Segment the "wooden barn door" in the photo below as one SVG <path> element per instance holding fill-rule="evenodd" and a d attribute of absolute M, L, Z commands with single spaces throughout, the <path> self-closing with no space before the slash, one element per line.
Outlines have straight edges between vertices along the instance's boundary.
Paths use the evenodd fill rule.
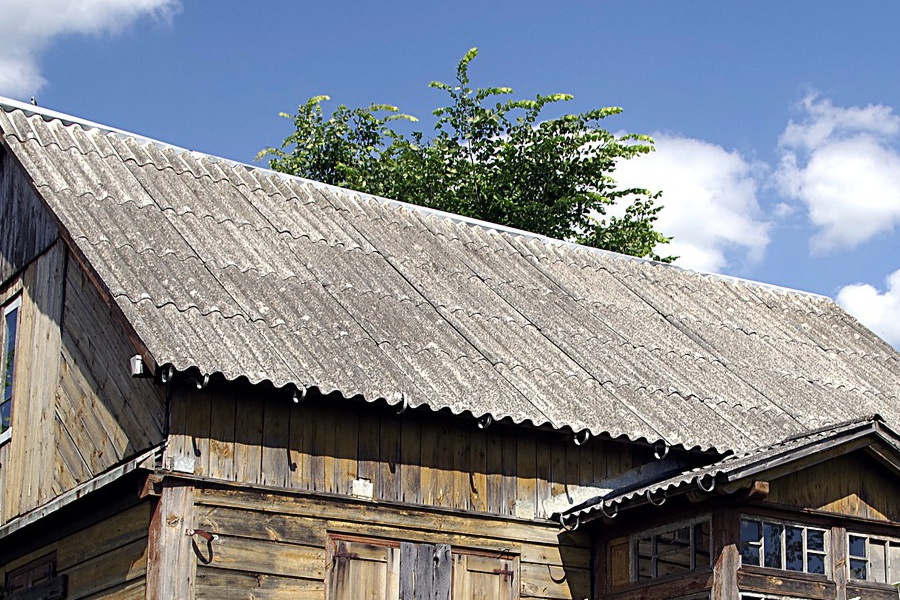
<path fill-rule="evenodd" d="M 514 557 L 506 556 L 487 556 L 472 554 L 453 554 L 453 600 L 514 600 L 518 598 L 518 566 Z"/>
<path fill-rule="evenodd" d="M 398 547 L 375 545 L 357 541 L 333 540 L 328 577 L 329 600 L 356 600 L 363 598 L 374 600 L 400 600 L 399 582 L 400 578 L 400 551 Z"/>

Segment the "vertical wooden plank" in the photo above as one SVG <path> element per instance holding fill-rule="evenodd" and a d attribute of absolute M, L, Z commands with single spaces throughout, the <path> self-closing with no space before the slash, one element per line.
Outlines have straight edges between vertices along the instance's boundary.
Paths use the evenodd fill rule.
<path fill-rule="evenodd" d="M 472 429 L 470 440 L 470 454 L 469 509 L 478 512 L 487 512 L 488 508 L 487 445 L 487 429 Z"/>
<path fill-rule="evenodd" d="M 519 431 L 516 468 L 517 482 L 516 502 L 518 507 L 516 512 L 519 516 L 530 518 L 537 514 L 536 485 L 537 480 L 536 465 L 536 445 L 534 432 L 527 430 Z M 530 503 L 533 514 L 529 517 L 526 503 Z"/>
<path fill-rule="evenodd" d="M 229 481 L 235 481 L 235 459 L 234 455 L 235 437 L 236 395 L 232 390 L 218 392 L 212 396 L 210 407 L 210 429 L 208 445 L 208 474 L 211 478 Z"/>
<path fill-rule="evenodd" d="M 740 517 L 738 512 L 732 509 L 721 508 L 714 511 L 712 520 L 713 536 L 713 550 L 714 561 L 711 597 L 717 600 L 741 600 L 737 581 L 737 572 L 740 567 L 741 559 L 739 550 L 740 536 Z"/>
<path fill-rule="evenodd" d="M 207 389 L 192 391 L 185 395 L 185 427 L 186 441 L 188 445 L 186 449 L 194 458 L 194 474 L 203 477 L 208 476 L 210 463 L 209 454 L 209 445 L 211 414 L 211 392 Z"/>
<path fill-rule="evenodd" d="M 585 444 L 577 447 L 578 451 L 579 475 L 578 484 L 584 486 L 591 486 L 594 482 L 594 452 L 593 447 L 596 441 L 592 439 Z"/>
<path fill-rule="evenodd" d="M 549 443 L 550 479 L 550 495 L 554 496 L 562 494 L 566 492 L 567 477 L 566 466 L 566 450 L 562 440 L 558 439 Z"/>
<path fill-rule="evenodd" d="M 543 509 L 543 503 L 551 498 L 551 484 L 552 480 L 551 469 L 551 445 L 549 440 L 545 436 L 541 435 L 536 440 L 536 515 L 542 517 L 546 516 Z"/>
<path fill-rule="evenodd" d="M 406 542 L 400 543 L 400 571 L 399 592 L 400 600 L 416 600 L 416 579 L 418 563 L 418 548 L 417 544 Z"/>
<path fill-rule="evenodd" d="M 456 450 L 456 439 L 454 427 L 451 421 L 444 418 L 437 431 L 430 428 L 427 431 L 434 432 L 430 436 L 430 443 L 435 453 L 436 461 L 432 481 L 433 496 L 436 505 L 444 507 L 452 507 L 454 499 L 454 490 L 456 483 L 456 477 L 454 471 L 454 466 Z M 423 442 L 425 437 L 423 428 Z"/>
<path fill-rule="evenodd" d="M 501 499 L 500 514 L 505 515 L 510 515 L 514 514 L 514 507 L 517 496 L 517 482 L 516 477 L 518 456 L 517 434 L 516 430 L 510 427 L 504 429 L 501 439 L 502 449 L 502 460 Z"/>
<path fill-rule="evenodd" d="M 63 242 L 57 241 L 52 250 L 37 260 L 33 268 L 29 268 L 28 273 L 33 273 L 33 279 L 26 276 L 25 294 L 33 303 L 29 308 L 33 311 L 31 332 L 25 331 L 27 338 L 19 342 L 19 346 L 28 345 L 27 355 L 34 361 L 34 367 L 27 381 L 30 388 L 27 395 L 20 394 L 19 398 L 35 404 L 36 427 L 28 430 L 30 438 L 39 444 L 37 455 L 32 457 L 36 461 L 33 485 L 37 503 L 47 502 L 53 495 L 54 470 L 52 461 L 38 459 L 45 451 L 45 446 L 54 442 L 55 393 L 59 378 L 62 316 L 66 249 Z"/>
<path fill-rule="evenodd" d="M 401 500 L 410 503 L 421 503 L 424 499 L 422 476 L 423 441 L 421 435 L 421 427 L 414 415 L 407 414 L 402 417 L 401 424 L 401 462 L 402 466 L 400 472 L 402 484 L 401 489 Z"/>
<path fill-rule="evenodd" d="M 450 546 L 446 544 L 440 544 L 433 547 L 433 552 L 431 558 L 431 568 L 433 569 L 432 600 L 450 600 L 452 588 L 452 570 L 453 566 Z"/>
<path fill-rule="evenodd" d="M 194 580 L 196 573 L 196 561 L 192 546 L 192 538 L 185 533 L 187 529 L 193 528 L 194 487 L 182 482 L 164 480 L 163 487 L 152 516 L 149 530 L 147 576 L 147 600 L 171 600 L 175 598 L 193 599 Z"/>
<path fill-rule="evenodd" d="M 188 395 L 185 391 L 176 389 L 172 394 L 169 409 L 169 435 L 165 450 L 164 462 L 170 470 L 188 473 L 194 473 L 196 458 L 193 452 L 192 445 L 188 431 L 188 415 L 189 409 L 187 401 Z"/>
<path fill-rule="evenodd" d="M 373 481 L 373 488 L 380 493 L 381 486 L 377 485 L 377 480 L 380 474 L 379 465 L 380 437 L 380 425 L 381 415 L 374 410 L 368 410 L 359 415 L 358 436 L 358 453 L 356 477 Z"/>
<path fill-rule="evenodd" d="M 261 461 L 261 476 L 263 484 L 278 487 L 287 487 L 290 476 L 289 461 L 289 445 L 290 399 L 277 394 L 272 394 L 264 399 L 263 442 Z"/>
<path fill-rule="evenodd" d="M 503 508 L 503 450 L 501 430 L 495 427 L 488 431 L 486 438 L 486 454 L 485 469 L 487 476 L 487 511 L 493 514 L 508 514 Z"/>
<path fill-rule="evenodd" d="M 312 457 L 314 453 L 314 436 L 312 419 L 310 417 L 311 412 L 308 406 L 300 404 L 294 406 L 290 412 L 290 471 L 289 487 L 296 489 L 308 490 L 311 486 L 312 475 Z"/>
<path fill-rule="evenodd" d="M 377 499 L 399 501 L 402 496 L 401 489 L 402 475 L 401 471 L 405 468 L 401 461 L 401 439 L 400 418 L 391 413 L 384 413 L 380 420 L 379 473 L 377 477 L 376 491 Z"/>
<path fill-rule="evenodd" d="M 244 396 L 237 401 L 235 421 L 235 477 L 236 481 L 254 484 L 260 483 L 261 455 L 264 416 L 262 401 L 257 397 Z"/>
<path fill-rule="evenodd" d="M 836 591 L 835 600 L 847 600 L 847 590 L 846 588 L 849 576 L 849 566 L 847 562 L 847 540 L 846 529 L 842 527 L 833 527 L 831 530 L 830 549 L 830 561 L 831 577 L 836 585 Z"/>
<path fill-rule="evenodd" d="M 359 416 L 360 410 L 345 410 L 335 414 L 334 423 L 336 456 L 335 467 L 335 492 L 342 494 L 350 494 L 353 480 L 357 478 L 359 449 Z M 369 408 L 364 406 L 364 410 Z"/>
<path fill-rule="evenodd" d="M 321 414 L 321 408 L 317 406 L 310 409 L 306 416 L 308 431 L 311 431 L 312 449 L 310 464 L 310 480 L 308 489 L 311 491 L 323 491 L 325 488 L 325 457 L 329 450 L 326 445 L 327 439 L 325 428 L 322 423 Z"/>
<path fill-rule="evenodd" d="M 610 459 L 608 455 L 608 449 L 606 445 L 602 440 L 594 438 L 591 444 L 593 452 L 593 474 L 592 485 L 605 478 L 609 468 L 608 463 Z"/>
<path fill-rule="evenodd" d="M 428 505 L 440 505 L 441 473 L 439 467 L 442 458 L 440 450 L 440 436 L 432 421 L 421 425 L 421 477 L 420 481 L 421 491 L 421 503 Z"/>
<path fill-rule="evenodd" d="M 467 423 L 457 423 L 451 430 L 451 434 L 448 438 L 448 442 L 452 443 L 452 489 L 449 500 L 449 505 L 454 508 L 464 510 L 470 510 L 471 478 L 471 443 L 472 427 Z"/>

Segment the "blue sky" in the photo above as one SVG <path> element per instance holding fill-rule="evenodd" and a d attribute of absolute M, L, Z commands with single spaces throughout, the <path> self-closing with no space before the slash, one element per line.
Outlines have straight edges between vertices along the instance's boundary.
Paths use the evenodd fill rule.
<path fill-rule="evenodd" d="M 829 295 L 896 346 L 900 346 L 900 43 L 896 32 L 900 11 L 898 2 L 683 2 L 390 2 L 282 2 L 142 0 L 0 0 L 0 94 L 25 101 L 33 95 L 44 106 L 204 152 L 250 163 L 261 148 L 277 144 L 289 131 L 289 122 L 276 116 L 321 93 L 350 106 L 385 101 L 421 118 L 428 129 L 430 111 L 445 99 L 426 84 L 433 79 L 451 80 L 458 60 L 470 46 L 481 50 L 470 71 L 476 85 L 510 85 L 519 96 L 558 92 L 575 94 L 564 109 L 574 112 L 609 104 L 624 107 L 624 113 L 607 121 L 608 129 L 652 134 L 657 140 L 657 153 L 619 167 L 619 180 L 664 191 L 660 228 L 675 237 L 671 250 L 683 266 L 724 273 Z"/>

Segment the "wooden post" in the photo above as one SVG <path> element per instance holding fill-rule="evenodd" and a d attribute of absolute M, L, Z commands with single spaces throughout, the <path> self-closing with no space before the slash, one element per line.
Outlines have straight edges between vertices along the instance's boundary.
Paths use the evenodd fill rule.
<path fill-rule="evenodd" d="M 151 519 L 148 544 L 147 587 L 147 600 L 191 599 L 194 595 L 194 582 L 196 571 L 196 561 L 189 529 L 193 528 L 194 488 L 188 483 L 166 479 L 162 483 L 162 490 Z"/>
<path fill-rule="evenodd" d="M 847 583 L 848 579 L 847 550 L 847 541 L 846 530 L 842 527 L 833 527 L 831 530 L 830 549 L 830 566 L 832 578 L 836 585 L 836 591 L 835 600 L 847 600 Z"/>
<path fill-rule="evenodd" d="M 714 512 L 712 521 L 713 535 L 713 555 L 715 559 L 713 570 L 713 580 L 711 594 L 711 600 L 741 600 L 737 581 L 737 572 L 740 567 L 741 559 L 739 550 L 740 536 L 740 516 L 737 511 L 730 509 L 718 509 Z"/>

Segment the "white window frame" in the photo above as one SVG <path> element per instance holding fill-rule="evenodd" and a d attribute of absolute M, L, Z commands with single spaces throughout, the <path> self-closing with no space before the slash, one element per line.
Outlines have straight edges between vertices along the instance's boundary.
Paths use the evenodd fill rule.
<path fill-rule="evenodd" d="M 21 319 L 21 313 L 22 299 L 21 294 L 17 294 L 11 301 L 2 306 L 2 323 L 0 323 L 0 365 L 5 365 L 7 348 L 6 337 L 6 321 L 8 314 L 14 311 L 19 311 L 16 317 L 16 339 L 13 343 L 18 344 L 19 333 L 18 330 Z M 9 427 L 0 434 L 0 445 L 2 445 L 11 439 L 12 431 L 12 419 Z M 5 372 L 0 374 L 0 401 L 5 394 L 6 389 L 5 384 Z M 12 417 L 12 411 L 15 400 L 15 393 L 12 394 L 10 404 L 10 412 Z M 16 362 L 12 365 L 15 382 Z"/>
<path fill-rule="evenodd" d="M 765 565 L 765 533 L 760 534 L 761 542 L 750 542 L 750 545 L 759 548 L 759 563 L 753 564 L 744 562 L 742 550 L 744 543 L 742 534 L 739 548 L 742 566 L 749 566 L 773 569 L 790 573 L 802 573 L 815 576 L 828 576 L 830 569 L 829 551 L 831 542 L 831 528 L 753 515 L 740 515 L 741 529 L 743 531 L 743 522 L 748 521 L 759 523 L 762 532 L 765 524 L 776 525 L 782 528 L 779 538 L 780 546 L 780 567 L 773 567 Z M 787 554 L 786 531 L 788 527 L 802 529 L 802 570 L 787 569 Z M 819 531 L 823 533 L 823 550 L 809 550 L 807 540 L 809 530 Z M 822 557 L 823 563 L 823 573 L 812 573 L 808 570 L 809 566 L 808 558 L 810 553 Z"/>
<path fill-rule="evenodd" d="M 892 582 L 893 581 L 877 582 L 871 577 L 873 572 L 871 566 L 872 561 L 870 549 L 870 540 L 875 540 L 885 544 L 885 561 L 884 565 L 885 573 L 885 579 L 890 579 L 892 566 L 891 555 L 891 547 L 900 547 L 900 539 L 886 536 L 874 535 L 851 531 L 847 531 L 847 571 L 849 579 L 853 581 L 861 581 L 894 585 L 900 584 L 900 581 Z M 862 559 L 866 560 L 866 579 L 858 579 L 853 576 L 853 571 L 851 567 L 851 561 Z M 850 537 L 865 539 L 865 556 L 860 556 L 851 554 L 850 547 Z M 900 572 L 900 567 L 893 567 L 898 569 Z"/>

